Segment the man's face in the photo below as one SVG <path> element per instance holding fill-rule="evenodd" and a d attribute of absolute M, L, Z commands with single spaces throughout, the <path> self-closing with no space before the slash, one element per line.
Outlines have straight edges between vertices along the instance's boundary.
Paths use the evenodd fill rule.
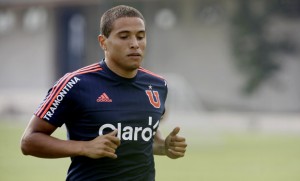
<path fill-rule="evenodd" d="M 109 37 L 104 37 L 104 46 L 106 57 L 110 62 L 110 65 L 115 69 L 123 71 L 134 71 L 139 68 L 143 59 L 146 46 L 146 38 L 145 25 L 143 20 L 139 18 L 135 17 L 123 17 L 125 18 L 120 18 L 116 20 L 113 24 L 112 30 Z"/>

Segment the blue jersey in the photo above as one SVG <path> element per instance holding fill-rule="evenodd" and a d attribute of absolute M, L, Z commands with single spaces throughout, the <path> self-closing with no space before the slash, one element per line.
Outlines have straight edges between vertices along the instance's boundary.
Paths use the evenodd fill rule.
<path fill-rule="evenodd" d="M 121 77 L 116 74 L 109 69 L 103 60 L 100 62 L 80 69 L 71 73 L 68 73 L 58 81 L 49 91 L 46 97 L 35 113 L 35 115 L 58 127 L 64 124 L 66 125 L 69 140 L 91 140 L 100 135 L 106 134 L 115 129 L 119 130 L 117 136 L 121 141 L 121 145 L 116 149 L 117 159 L 106 158 L 94 159 L 86 157 L 72 157 L 67 177 L 67 180 L 95 180 L 124 181 L 128 180 L 143 181 L 151 181 L 155 180 L 155 172 L 152 146 L 153 142 L 153 138 L 159 125 L 160 120 L 165 110 L 165 102 L 167 95 L 167 85 L 165 80 L 161 77 L 143 68 L 139 68 L 136 76 L 130 79 Z"/>

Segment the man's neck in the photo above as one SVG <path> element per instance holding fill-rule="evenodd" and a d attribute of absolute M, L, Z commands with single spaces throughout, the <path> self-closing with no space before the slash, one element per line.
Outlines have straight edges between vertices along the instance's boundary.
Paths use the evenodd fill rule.
<path fill-rule="evenodd" d="M 137 73 L 137 69 L 131 71 L 127 71 L 116 65 L 111 61 L 107 59 L 104 60 L 108 68 L 116 74 L 121 77 L 126 78 L 133 78 L 135 77 Z"/>

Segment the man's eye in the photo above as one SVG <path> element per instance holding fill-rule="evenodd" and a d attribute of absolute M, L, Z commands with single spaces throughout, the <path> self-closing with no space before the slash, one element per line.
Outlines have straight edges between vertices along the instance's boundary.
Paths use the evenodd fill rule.
<path fill-rule="evenodd" d="M 129 37 L 127 36 L 120 36 L 120 39 L 127 39 Z"/>
<path fill-rule="evenodd" d="M 141 40 L 145 38 L 145 35 L 143 34 L 139 34 L 136 36 L 138 40 Z"/>

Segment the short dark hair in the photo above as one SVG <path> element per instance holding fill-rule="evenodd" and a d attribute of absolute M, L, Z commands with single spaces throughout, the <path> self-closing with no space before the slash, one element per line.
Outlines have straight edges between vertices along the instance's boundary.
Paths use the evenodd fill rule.
<path fill-rule="evenodd" d="M 104 35 L 105 37 L 109 37 L 110 34 L 112 30 L 113 23 L 118 19 L 124 17 L 136 17 L 140 18 L 144 21 L 145 21 L 143 15 L 136 9 L 132 7 L 123 5 L 118 5 L 120 6 L 116 6 L 108 10 L 102 15 L 100 23 L 100 33 Z"/>

